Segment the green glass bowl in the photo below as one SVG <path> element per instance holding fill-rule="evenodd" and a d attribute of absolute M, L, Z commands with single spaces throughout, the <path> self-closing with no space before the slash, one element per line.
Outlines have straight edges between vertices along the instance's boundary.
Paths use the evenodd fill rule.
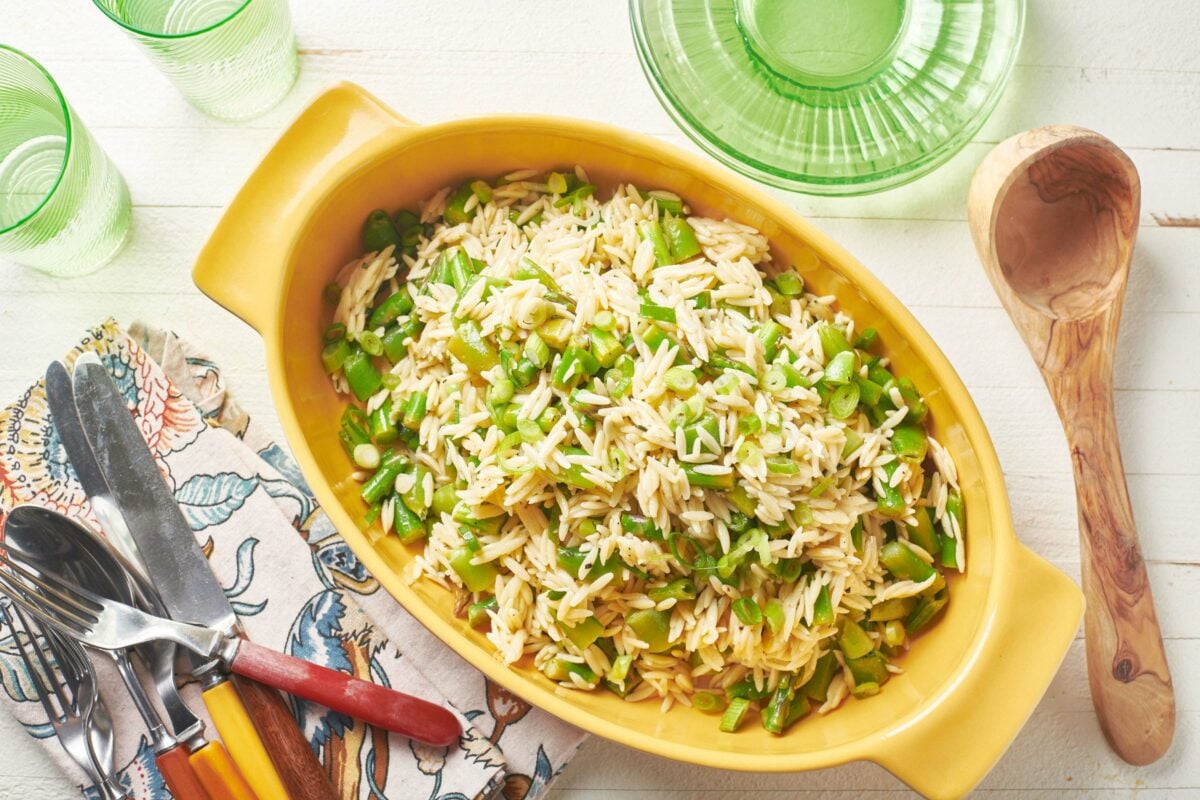
<path fill-rule="evenodd" d="M 1024 0 L 630 0 L 630 16 L 639 59 L 658 98 L 683 130 L 712 156 L 750 177 L 778 187 L 822 195 L 866 194 L 906 183 L 939 166 L 970 141 L 996 105 L 1014 63 L 1023 28 Z"/>

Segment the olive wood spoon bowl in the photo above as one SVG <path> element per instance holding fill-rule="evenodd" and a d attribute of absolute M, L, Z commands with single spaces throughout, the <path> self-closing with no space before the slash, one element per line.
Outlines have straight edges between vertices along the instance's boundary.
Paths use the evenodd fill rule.
<path fill-rule="evenodd" d="M 1036 362 L 1055 402 L 1071 449 L 1080 526 L 1082 583 L 1086 598 L 1085 633 L 1090 690 L 1103 733 L 1116 753 L 1130 764 L 1147 765 L 1166 753 L 1174 734 L 1175 712 L 1172 683 L 1126 486 L 1115 423 L 1112 384 L 1115 343 L 1140 210 L 1140 181 L 1133 163 L 1114 143 L 1094 132 L 1070 126 L 1052 126 L 1022 133 L 999 144 L 981 163 L 971 182 L 967 212 L 974 243 L 990 280 Z"/>

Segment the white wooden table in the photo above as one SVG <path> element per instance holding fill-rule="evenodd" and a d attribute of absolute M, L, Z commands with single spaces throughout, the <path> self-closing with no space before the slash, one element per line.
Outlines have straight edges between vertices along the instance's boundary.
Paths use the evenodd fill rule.
<path fill-rule="evenodd" d="M 1141 770 L 1122 764 L 1105 746 L 1089 701 L 1081 637 L 1023 733 L 978 791 L 981 796 L 1200 797 L 1200 629 L 1194 604 L 1200 593 L 1200 533 L 1190 510 L 1200 491 L 1200 294 L 1197 290 L 1200 217 L 1200 19 L 1189 0 L 1030 0 L 1025 41 L 1005 98 L 976 140 L 948 165 L 912 186 L 857 200 L 822 200 L 789 194 L 784 199 L 842 242 L 900 296 L 943 347 L 980 406 L 1005 469 L 1017 530 L 1026 543 L 1070 574 L 1079 575 L 1070 458 L 1042 381 L 976 262 L 965 221 L 965 192 L 971 171 L 991 145 L 1017 130 L 1064 121 L 1098 129 L 1128 150 L 1143 176 L 1143 220 L 1119 346 L 1116 407 L 1131 491 L 1175 680 L 1179 720 L 1174 747 L 1161 762 Z M 0 4 L 0 40 L 29 52 L 45 65 L 129 181 L 136 209 L 133 241 L 111 266 L 86 278 L 63 282 L 0 263 L 0 337 L 12 347 L 0 360 L 0 401 L 15 397 L 88 326 L 112 315 L 126 323 L 141 317 L 201 342 L 224 364 L 236 390 L 259 419 L 274 424 L 258 337 L 201 295 L 189 280 L 191 261 L 229 199 L 280 130 L 321 87 L 340 78 L 357 81 L 417 122 L 497 112 L 532 112 L 596 118 L 691 147 L 656 102 L 637 64 L 622 0 L 426 0 L 291 0 L 304 61 L 299 85 L 277 110 L 240 126 L 214 122 L 192 110 L 122 34 L 86 0 Z M 802 775 L 751 775 L 694 768 L 593 739 L 563 774 L 554 793 L 557 800 L 903 796 L 904 786 L 869 763 Z M 43 800 L 70 796 L 68 787 L 9 717 L 0 717 L 0 800 Z"/>

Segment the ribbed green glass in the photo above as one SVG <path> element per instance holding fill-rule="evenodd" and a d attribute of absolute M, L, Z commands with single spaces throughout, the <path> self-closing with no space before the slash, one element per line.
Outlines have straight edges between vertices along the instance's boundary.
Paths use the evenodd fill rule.
<path fill-rule="evenodd" d="M 94 0 L 98 8 L 123 27 L 194 107 L 211 116 L 232 121 L 248 119 L 268 111 L 286 96 L 295 82 L 299 71 L 298 53 L 287 0 Z"/>
<path fill-rule="evenodd" d="M 107 263 L 123 246 L 130 228 L 131 206 L 129 193 L 123 178 L 68 105 L 53 79 L 36 61 L 17 50 L 0 45 L 0 257 L 62 277 L 87 273 Z"/>
<path fill-rule="evenodd" d="M 993 110 L 1014 63 L 1023 25 L 1024 0 L 630 0 L 630 15 L 639 58 L 659 99 L 685 132 L 714 157 L 752 177 L 780 187 L 827 195 L 863 194 L 906 183 L 940 165 L 967 143 Z"/>

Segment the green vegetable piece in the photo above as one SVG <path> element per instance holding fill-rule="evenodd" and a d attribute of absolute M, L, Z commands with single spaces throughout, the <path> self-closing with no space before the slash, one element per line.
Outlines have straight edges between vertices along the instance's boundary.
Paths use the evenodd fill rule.
<path fill-rule="evenodd" d="M 620 516 L 622 531 L 626 533 L 632 533 L 642 538 L 654 541 L 663 541 L 663 532 L 648 518 L 628 512 L 623 512 Z"/>
<path fill-rule="evenodd" d="M 800 690 L 804 696 L 813 701 L 822 704 L 826 701 L 829 687 L 838 667 L 837 661 L 833 651 L 828 651 L 817 660 L 815 671 L 808 681 Z"/>
<path fill-rule="evenodd" d="M 773 636 L 778 635 L 783 628 L 786 620 L 784 610 L 781 602 L 776 598 L 771 598 L 763 609 L 763 615 L 766 621 L 768 629 Z"/>
<path fill-rule="evenodd" d="M 404 501 L 393 503 L 393 523 L 395 531 L 402 544 L 408 544 L 425 538 L 428 532 L 425 524 L 418 514 L 412 511 Z"/>
<path fill-rule="evenodd" d="M 674 599 L 678 601 L 691 600 L 695 599 L 697 595 L 696 587 L 689 578 L 679 578 L 661 587 L 650 589 L 647 593 L 651 600 L 657 603 L 667 599 Z"/>
<path fill-rule="evenodd" d="M 733 698 L 723 713 L 719 726 L 720 731 L 730 733 L 736 732 L 743 722 L 746 713 L 750 705 L 750 701 L 745 698 Z"/>
<path fill-rule="evenodd" d="M 399 435 L 395 422 L 391 418 L 393 406 L 391 397 L 387 397 L 376 410 L 369 415 L 369 422 L 371 437 L 376 444 L 387 445 L 395 442 Z"/>
<path fill-rule="evenodd" d="M 846 666 L 851 672 L 855 679 L 856 683 L 865 683 L 870 682 L 881 686 L 889 680 L 890 674 L 886 669 L 887 661 L 879 651 L 872 651 L 860 657 L 847 659 Z"/>
<path fill-rule="evenodd" d="M 490 625 L 490 618 L 489 611 L 494 611 L 498 609 L 498 600 L 494 597 L 488 597 L 487 599 L 471 604 L 468 608 L 468 624 L 474 628 L 481 628 Z"/>
<path fill-rule="evenodd" d="M 352 453 L 352 459 L 355 465 L 361 469 L 378 469 L 381 457 L 378 448 L 373 444 L 367 443 L 363 443 L 355 446 Z"/>
<path fill-rule="evenodd" d="M 775 278 L 775 284 L 777 289 L 780 294 L 786 297 L 795 297 L 800 296 L 803 292 L 804 287 L 803 280 L 798 273 L 790 269 L 778 274 Z"/>
<path fill-rule="evenodd" d="M 619 339 L 610 332 L 593 327 L 590 332 L 591 348 L 591 353 L 602 368 L 609 368 L 613 366 L 618 358 L 623 354 L 624 348 Z"/>
<path fill-rule="evenodd" d="M 893 577 L 902 580 L 911 580 L 917 582 L 922 582 L 935 575 L 935 568 L 924 561 L 905 543 L 901 541 L 893 541 L 884 545 L 880 551 L 879 560 Z"/>
<path fill-rule="evenodd" d="M 382 387 L 382 380 L 380 374 L 372 362 L 371 356 L 356 346 L 342 364 L 343 373 L 351 390 L 356 398 L 361 402 L 365 402 Z"/>
<path fill-rule="evenodd" d="M 808 714 L 811 710 L 811 706 L 808 698 L 799 692 L 795 692 L 793 696 L 783 727 L 785 731 L 794 723 Z"/>
<path fill-rule="evenodd" d="M 695 374 L 689 367 L 671 367 L 665 372 L 663 377 L 665 385 L 675 393 L 686 396 L 690 395 L 695 391 L 697 384 L 697 379 Z"/>
<path fill-rule="evenodd" d="M 412 474 L 413 479 L 412 486 L 409 490 L 401 494 L 401 498 L 404 504 L 416 514 L 423 519 L 427 513 L 433 497 L 425 491 L 425 480 L 429 473 L 427 469 L 420 465 L 415 465 Z"/>
<path fill-rule="evenodd" d="M 676 312 L 671 308 L 653 303 L 647 302 L 642 302 L 639 308 L 639 315 L 644 319 L 675 324 L 677 320 Z"/>
<path fill-rule="evenodd" d="M 925 459 L 928 448 L 928 438 L 923 428 L 918 425 L 903 423 L 893 429 L 892 449 L 900 459 L 913 463 L 920 463 Z"/>
<path fill-rule="evenodd" d="M 340 301 L 342 289 L 336 282 L 328 284 L 323 288 L 322 295 L 324 302 L 331 306 L 336 306 Z"/>
<path fill-rule="evenodd" d="M 956 540 L 947 535 L 939 536 L 939 561 L 943 567 L 954 569 L 958 569 L 957 558 L 957 545 Z"/>
<path fill-rule="evenodd" d="M 922 506 L 917 506 L 914 510 L 917 526 L 906 526 L 910 541 L 923 549 L 927 553 L 934 556 L 939 555 L 941 550 L 939 541 L 933 525 L 929 508 Z"/>
<path fill-rule="evenodd" d="M 680 263 L 693 258 L 701 253 L 701 247 L 692 228 L 688 222 L 681 217 L 673 217 L 662 222 L 662 227 L 665 233 L 673 263 Z"/>
<path fill-rule="evenodd" d="M 877 406 L 883 396 L 883 387 L 867 378 L 855 375 L 853 379 L 859 390 L 860 401 L 865 405 L 870 407 Z"/>
<path fill-rule="evenodd" d="M 447 483 L 437 488 L 434 493 L 432 498 L 431 509 L 436 515 L 448 514 L 452 514 L 454 509 L 458 502 L 458 491 L 452 483 Z"/>
<path fill-rule="evenodd" d="M 415 336 L 419 331 L 421 323 L 411 318 L 408 322 L 394 325 L 386 329 L 382 339 L 384 354 L 391 363 L 398 363 L 400 359 L 407 355 L 408 349 L 407 340 Z"/>
<path fill-rule="evenodd" d="M 554 350 L 561 351 L 567 346 L 571 336 L 571 322 L 564 318 L 554 318 L 542 325 L 538 330 L 538 334 L 548 347 Z"/>
<path fill-rule="evenodd" d="M 859 699 L 873 696 L 878 694 L 880 690 L 879 684 L 872 682 L 858 683 L 852 691 L 853 696 Z"/>
<path fill-rule="evenodd" d="M 897 487 L 891 486 L 889 482 L 899 465 L 899 460 L 894 460 L 884 465 L 883 469 L 886 480 L 881 483 L 876 501 L 878 513 L 890 517 L 900 517 L 904 515 L 905 507 L 903 496 Z"/>
<path fill-rule="evenodd" d="M 742 597 L 732 602 L 732 608 L 733 612 L 743 624 L 750 626 L 756 625 L 761 623 L 763 619 L 762 610 L 754 599 L 750 597 Z"/>
<path fill-rule="evenodd" d="M 345 325 L 341 323 L 332 323 L 323 331 L 323 341 L 327 342 L 334 342 L 340 339 L 345 339 L 347 330 Z"/>
<path fill-rule="evenodd" d="M 352 456 L 355 447 L 370 442 L 369 427 L 369 421 L 365 412 L 357 406 L 347 406 L 342 415 L 340 422 L 340 437 Z"/>
<path fill-rule="evenodd" d="M 891 647 L 898 647 L 902 645 L 906 638 L 906 630 L 902 621 L 897 619 L 886 621 L 883 630 L 883 639 L 886 644 Z"/>
<path fill-rule="evenodd" d="M 767 731 L 777 735 L 782 734 L 792 705 L 792 701 L 795 693 L 791 685 L 792 676 L 788 673 L 781 678 L 762 716 L 762 725 Z"/>
<path fill-rule="evenodd" d="M 842 624 L 838 639 L 838 645 L 847 659 L 854 659 L 862 657 L 874 649 L 874 643 L 863 629 L 853 620 L 845 619 Z"/>
<path fill-rule="evenodd" d="M 752 676 L 748 677 L 726 688 L 726 694 L 730 699 L 739 698 L 744 698 L 750 700 L 760 700 L 766 698 L 770 693 L 765 684 L 761 688 L 756 685 Z"/>
<path fill-rule="evenodd" d="M 368 505 L 372 505 L 382 500 L 393 488 L 395 479 L 408 464 L 407 457 L 395 451 L 390 451 L 382 457 L 379 469 L 363 485 L 360 491 L 360 496 Z"/>
<path fill-rule="evenodd" d="M 481 328 L 474 320 L 466 320 L 458 327 L 450 338 L 448 346 L 449 352 L 472 372 L 477 375 L 495 367 L 499 364 L 499 355 L 495 347 L 483 337 Z"/>
<path fill-rule="evenodd" d="M 870 350 L 877 340 L 878 336 L 877 330 L 869 326 L 857 337 L 854 343 L 855 348 L 861 350 Z"/>
<path fill-rule="evenodd" d="M 686 477 L 690 485 L 705 488 L 712 488 L 729 490 L 733 488 L 733 473 L 714 475 L 698 472 L 696 465 L 684 464 L 683 469 Z"/>
<path fill-rule="evenodd" d="M 726 700 L 723 695 L 715 692 L 705 691 L 700 691 L 693 695 L 692 699 L 693 707 L 703 713 L 710 714 L 714 714 L 722 712 L 726 706 Z"/>
<path fill-rule="evenodd" d="M 564 482 L 577 488 L 586 489 L 594 488 L 595 484 L 584 474 L 584 466 L 577 464 L 572 464 L 565 472 L 563 478 Z M 586 455 L 587 451 L 577 447 L 568 447 L 564 449 L 564 453 L 568 455 Z"/>
<path fill-rule="evenodd" d="M 410 395 L 405 404 L 402 417 L 402 423 L 404 427 L 414 432 L 418 430 L 421 422 L 427 414 L 427 394 L 423 391 L 418 391 Z"/>
<path fill-rule="evenodd" d="M 469 179 L 457 188 L 454 194 L 448 199 L 446 208 L 443 214 L 443 219 L 447 225 L 456 225 L 467 222 L 470 218 L 465 209 L 466 204 L 474 193 L 471 185 L 475 179 Z"/>
<path fill-rule="evenodd" d="M 678 216 L 683 213 L 683 201 L 676 196 L 668 196 L 663 192 L 659 190 L 654 190 L 648 194 L 655 201 L 660 215 L 667 214 Z"/>
<path fill-rule="evenodd" d="M 321 354 L 322 363 L 326 371 L 332 374 L 343 368 L 346 361 L 354 352 L 352 345 L 346 339 L 339 339 L 324 345 Z"/>
<path fill-rule="evenodd" d="M 400 316 L 409 314 L 414 309 L 414 301 L 406 288 L 402 288 L 392 294 L 379 305 L 371 314 L 368 321 L 368 327 L 372 329 L 391 324 Z"/>
<path fill-rule="evenodd" d="M 834 612 L 832 606 L 828 585 L 822 585 L 820 590 L 814 603 L 814 609 L 812 621 L 814 625 L 825 625 L 832 624 L 834 620 Z"/>
<path fill-rule="evenodd" d="M 829 401 L 829 412 L 835 419 L 844 420 L 850 417 L 856 411 L 860 398 L 860 390 L 858 385 L 854 383 L 850 383 L 836 387 Z"/>
<path fill-rule="evenodd" d="M 610 681 L 621 682 L 626 680 L 633 662 L 633 654 L 626 653 L 618 656 L 611 661 L 612 665 L 607 677 Z"/>
<path fill-rule="evenodd" d="M 909 636 L 915 636 L 931 621 L 938 615 L 948 602 L 948 597 L 925 596 L 921 598 L 916 607 L 904 623 Z"/>
<path fill-rule="evenodd" d="M 869 619 L 874 622 L 883 622 L 907 618 L 917 603 L 916 598 L 907 597 L 903 598 L 891 598 L 875 605 L 869 611 Z"/>
<path fill-rule="evenodd" d="M 589 617 L 573 626 L 560 622 L 560 627 L 566 637 L 581 650 L 584 650 L 595 642 L 603 633 L 606 628 L 594 617 Z"/>
<path fill-rule="evenodd" d="M 844 332 L 832 324 L 824 321 L 818 325 L 818 335 L 826 365 L 838 353 L 851 350 L 851 346 Z"/>
<path fill-rule="evenodd" d="M 483 591 L 491 588 L 497 576 L 497 570 L 493 563 L 489 562 L 478 564 L 471 563 L 474 555 L 468 547 L 462 546 L 452 550 L 447 560 L 452 569 L 456 572 L 463 584 L 469 591 L 476 592 Z"/>
<path fill-rule="evenodd" d="M 662 227 L 658 220 L 648 220 L 639 224 L 638 229 L 641 238 L 651 242 L 655 256 L 656 266 L 666 266 L 673 263 L 672 255 Z"/>
<path fill-rule="evenodd" d="M 785 558 L 776 560 L 774 563 L 768 566 L 768 570 L 777 576 L 783 583 L 794 583 L 802 573 L 804 568 L 804 562 L 799 558 Z"/>
<path fill-rule="evenodd" d="M 364 224 L 362 234 L 362 243 L 364 252 L 374 253 L 381 252 L 390 245 L 400 249 L 401 243 L 401 236 L 387 212 L 377 208 L 369 214 Z"/>
<path fill-rule="evenodd" d="M 594 672 L 584 664 L 575 663 L 561 658 L 556 658 L 547 663 L 543 669 L 544 673 L 551 680 L 558 682 L 569 682 L 572 674 L 579 676 L 587 684 L 594 685 L 598 682 L 598 678 Z"/>
<path fill-rule="evenodd" d="M 649 652 L 654 653 L 664 652 L 672 646 L 669 638 L 670 630 L 670 612 L 653 609 L 640 609 L 627 614 L 625 621 L 627 625 L 639 639 L 647 644 Z"/>
<path fill-rule="evenodd" d="M 780 339 L 785 331 L 784 327 L 773 320 L 769 320 L 757 331 L 757 336 L 764 348 L 764 357 L 767 362 L 773 361 L 778 351 L 778 344 Z"/>
<path fill-rule="evenodd" d="M 839 386 L 851 383 L 858 366 L 856 354 L 851 350 L 844 350 L 835 354 L 826 364 L 823 380 L 826 385 Z"/>

